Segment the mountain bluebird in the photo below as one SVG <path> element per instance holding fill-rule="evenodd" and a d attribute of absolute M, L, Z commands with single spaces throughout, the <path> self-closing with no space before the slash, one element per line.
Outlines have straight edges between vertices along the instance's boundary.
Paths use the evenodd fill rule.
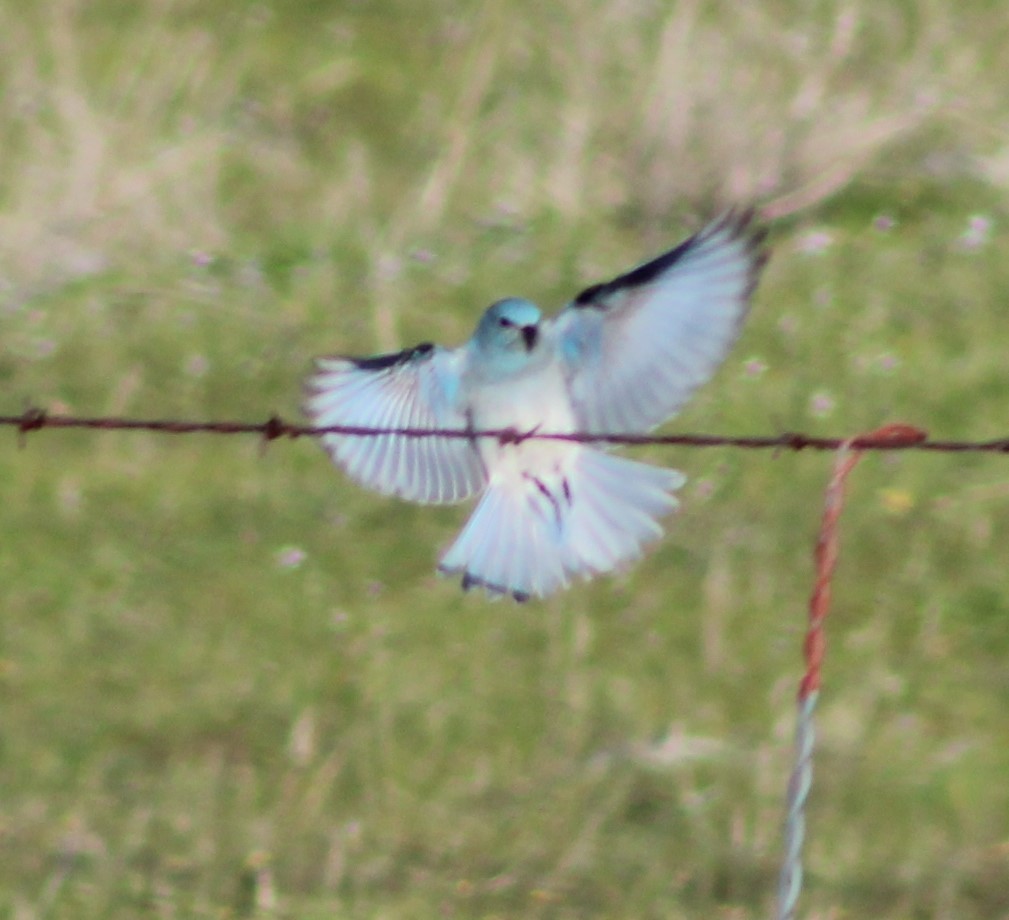
<path fill-rule="evenodd" d="M 600 445 L 522 436 L 539 433 L 646 433 L 676 413 L 697 387 L 710 378 L 738 335 L 766 256 L 763 231 L 749 212 L 727 212 L 675 248 L 607 282 L 588 287 L 554 318 L 548 319 L 528 300 L 508 297 L 489 306 L 469 341 L 453 350 L 427 343 L 393 354 L 364 358 L 322 357 L 307 385 L 306 412 L 316 426 L 357 426 L 383 429 L 510 430 L 516 437 L 358 436 L 329 433 L 320 438 L 332 458 L 356 481 L 379 492 L 422 503 L 454 502 L 483 493 L 468 523 L 440 561 L 440 572 L 461 575 L 463 589 L 474 587 L 520 600 L 545 596 L 567 585 L 571 577 L 607 572 L 641 554 L 643 544 L 662 534 L 658 519 L 679 505 L 672 493 L 686 481 L 682 473 L 615 456 Z"/>

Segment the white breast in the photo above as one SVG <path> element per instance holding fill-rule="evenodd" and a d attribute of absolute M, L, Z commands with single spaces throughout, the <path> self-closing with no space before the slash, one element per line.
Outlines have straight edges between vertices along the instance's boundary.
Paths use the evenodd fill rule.
<path fill-rule="evenodd" d="M 472 402 L 474 427 L 479 430 L 514 429 L 519 435 L 534 431 L 560 433 L 575 431 L 575 418 L 561 370 L 557 362 L 551 361 L 508 380 L 477 387 Z M 571 442 L 531 439 L 515 444 L 502 444 L 494 438 L 480 439 L 480 453 L 492 479 L 522 478 L 523 473 L 561 472 L 577 452 L 578 445 Z"/>

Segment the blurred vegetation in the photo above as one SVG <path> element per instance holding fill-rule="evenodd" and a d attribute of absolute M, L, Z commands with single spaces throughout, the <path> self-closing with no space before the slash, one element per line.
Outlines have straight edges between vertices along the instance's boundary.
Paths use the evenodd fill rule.
<path fill-rule="evenodd" d="M 663 3 L 255 2 L 10 0 L 0 6 L 0 412 L 35 404 L 62 411 L 262 419 L 272 411 L 296 418 L 301 381 L 315 353 L 377 351 L 425 339 L 462 342 L 487 302 L 514 293 L 556 309 L 574 292 L 676 242 L 719 203 L 758 200 L 775 216 L 774 255 L 743 338 L 723 370 L 675 424 L 678 431 L 851 433 L 900 419 L 952 438 L 1006 434 L 1009 138 L 1009 20 L 997 3 Z M 830 461 L 822 456 L 652 449 L 635 454 L 688 472 L 682 512 L 644 563 L 540 605 L 492 605 L 434 577 L 434 563 L 467 512 L 405 505 L 361 491 L 332 469 L 316 444 L 46 431 L 1 450 L 0 915 L 16 918 L 219 917 L 762 917 L 773 907 L 812 546 Z M 1009 918 L 1009 484 L 1000 457 L 869 456 L 853 479 L 831 621 L 806 856 L 805 917 Z"/>

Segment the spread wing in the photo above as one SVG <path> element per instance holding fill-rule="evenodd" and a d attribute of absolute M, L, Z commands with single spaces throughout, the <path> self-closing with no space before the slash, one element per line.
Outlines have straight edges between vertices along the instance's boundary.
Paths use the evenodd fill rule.
<path fill-rule="evenodd" d="M 398 429 L 467 429 L 467 417 L 460 398 L 459 353 L 426 344 L 399 353 L 363 359 L 327 357 L 317 359 L 317 371 L 307 382 L 306 412 L 316 427 L 345 426 Z M 399 434 L 358 436 L 329 434 L 320 437 L 323 445 L 337 463 L 357 482 L 383 493 L 425 503 L 458 501 L 478 491 L 485 483 L 486 473 L 473 442 L 467 438 L 413 437 Z"/>
<path fill-rule="evenodd" d="M 650 430 L 679 410 L 696 388 L 711 377 L 737 336 L 766 257 L 763 243 L 765 232 L 754 224 L 752 211 L 740 213 L 728 212 L 674 249 L 606 283 L 591 286 L 580 294 L 553 322 L 557 354 L 562 361 L 580 429 L 589 432 L 635 433 Z"/>

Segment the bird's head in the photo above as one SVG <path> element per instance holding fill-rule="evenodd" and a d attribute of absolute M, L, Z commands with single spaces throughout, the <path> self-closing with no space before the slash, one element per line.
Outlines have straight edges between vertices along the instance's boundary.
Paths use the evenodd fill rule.
<path fill-rule="evenodd" d="M 480 349 L 489 354 L 531 354 L 540 340 L 541 311 L 532 303 L 521 298 L 508 298 L 496 302 L 489 307 L 482 318 L 475 334 L 475 340 Z"/>

